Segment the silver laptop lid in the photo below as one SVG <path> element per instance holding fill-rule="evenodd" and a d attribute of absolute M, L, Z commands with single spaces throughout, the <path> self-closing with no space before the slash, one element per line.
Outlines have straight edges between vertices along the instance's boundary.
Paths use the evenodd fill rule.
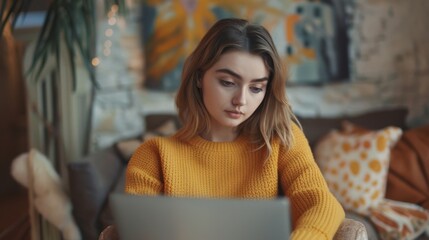
<path fill-rule="evenodd" d="M 219 240 L 257 240 L 268 239 L 273 240 L 288 239 L 291 231 L 290 221 L 289 202 L 286 198 L 267 200 L 223 199 L 183 198 L 160 196 L 140 196 L 115 193 L 110 196 L 110 205 L 121 240 Z"/>

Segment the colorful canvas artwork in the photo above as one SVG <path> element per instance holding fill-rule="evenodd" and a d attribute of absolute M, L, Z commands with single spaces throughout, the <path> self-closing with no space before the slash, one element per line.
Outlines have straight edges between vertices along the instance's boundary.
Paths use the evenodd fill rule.
<path fill-rule="evenodd" d="M 286 31 L 286 61 L 288 69 L 289 82 L 297 84 L 320 84 L 338 81 L 347 80 L 349 73 L 348 42 L 346 34 L 347 27 L 345 23 L 347 16 L 344 15 L 344 6 L 342 1 L 296 1 L 289 7 L 286 19 L 285 29 Z"/>
<path fill-rule="evenodd" d="M 320 54 L 327 48 L 331 54 L 334 41 L 324 45 L 326 39 L 333 39 L 332 35 L 335 28 L 326 15 L 330 14 L 327 8 L 320 7 L 321 18 L 325 21 L 321 25 L 324 30 L 316 30 L 314 34 L 307 32 L 309 17 L 299 10 L 301 8 L 305 10 L 316 7 L 306 4 L 323 4 L 304 1 L 266 0 L 144 0 L 141 12 L 143 46 L 145 54 L 145 88 L 167 91 L 173 91 L 177 89 L 180 83 L 181 72 L 185 59 L 193 50 L 209 28 L 219 19 L 230 17 L 240 17 L 263 25 L 270 31 L 282 58 L 288 66 L 288 74 L 291 82 L 314 82 L 317 76 L 331 76 L 320 69 L 323 65 L 319 61 L 335 61 L 335 58 L 322 58 Z M 313 27 L 319 27 L 313 20 Z M 330 62 L 328 66 L 335 67 Z M 308 42 L 306 37 L 311 37 Z"/>

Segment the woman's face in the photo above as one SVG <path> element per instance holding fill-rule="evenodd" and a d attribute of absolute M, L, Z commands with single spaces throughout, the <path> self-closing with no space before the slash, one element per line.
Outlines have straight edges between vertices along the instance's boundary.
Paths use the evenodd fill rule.
<path fill-rule="evenodd" d="M 263 100 L 265 95 L 268 82 L 269 72 L 266 67 L 263 60 L 260 56 L 240 51 L 233 51 L 223 54 L 217 62 L 209 69 L 204 74 L 201 84 L 204 104 L 211 118 L 211 133 L 207 134 L 212 136 L 212 140 L 217 138 L 220 140 L 225 137 L 233 135 L 232 137 L 236 136 L 236 128 L 253 114 Z"/>

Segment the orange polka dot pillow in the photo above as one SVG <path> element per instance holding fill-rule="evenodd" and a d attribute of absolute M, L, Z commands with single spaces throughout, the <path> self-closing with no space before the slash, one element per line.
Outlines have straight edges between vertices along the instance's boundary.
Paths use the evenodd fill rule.
<path fill-rule="evenodd" d="M 394 127 L 389 127 L 376 131 L 363 131 L 350 128 L 349 123 L 347 131 L 340 131 L 336 130 L 332 131 L 317 143 L 314 150 L 315 158 L 326 180 L 331 191 L 343 206 L 346 210 L 352 210 L 365 215 L 368 215 L 370 209 L 377 206 L 384 199 L 391 149 L 402 134 L 402 129 Z"/>

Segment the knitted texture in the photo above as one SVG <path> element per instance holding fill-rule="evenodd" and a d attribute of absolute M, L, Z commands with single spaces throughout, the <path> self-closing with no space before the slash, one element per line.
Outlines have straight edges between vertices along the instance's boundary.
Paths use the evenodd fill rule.
<path fill-rule="evenodd" d="M 332 239 L 338 227 L 344 218 L 344 211 L 338 202 L 329 191 L 323 177 L 314 161 L 308 142 L 303 133 L 297 126 L 293 124 L 294 145 L 288 150 L 276 140 L 272 143 L 273 150 L 269 159 L 265 162 L 263 152 L 255 150 L 256 146 L 243 136 L 239 136 L 234 142 L 211 142 L 197 136 L 187 142 L 181 141 L 174 136 L 165 138 L 153 138 L 143 143 L 135 152 L 128 165 L 127 170 L 125 192 L 133 194 L 146 194 L 150 195 L 163 194 L 172 196 L 231 198 L 268 199 L 277 197 L 279 182 L 286 196 L 290 199 L 292 211 L 293 231 L 291 239 Z"/>

